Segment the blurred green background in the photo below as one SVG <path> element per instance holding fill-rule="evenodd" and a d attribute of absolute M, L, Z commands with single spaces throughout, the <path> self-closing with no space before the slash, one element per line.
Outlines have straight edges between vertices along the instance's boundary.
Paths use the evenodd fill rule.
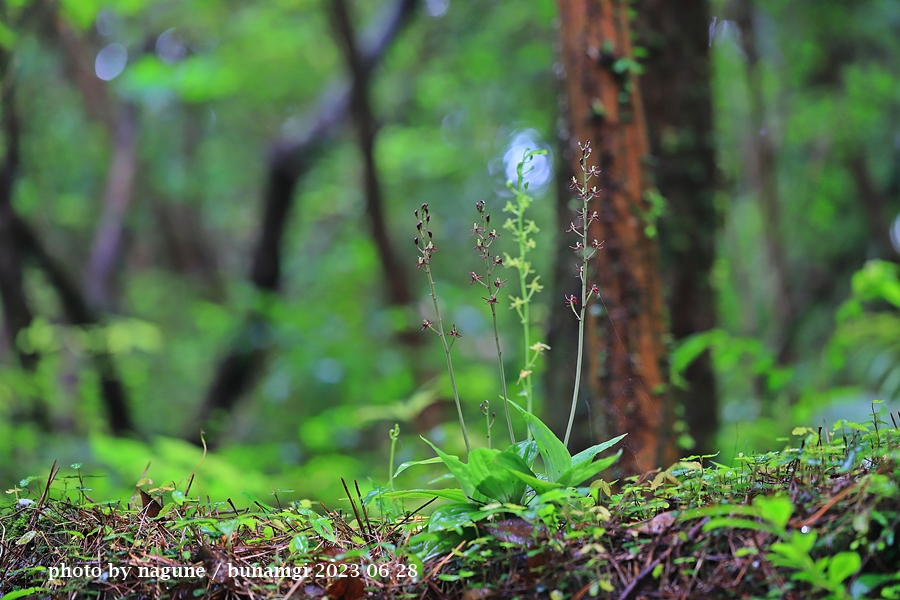
<path fill-rule="evenodd" d="M 19 331 L 6 320 L 0 330 L 0 484 L 9 489 L 26 476 L 45 476 L 55 459 L 69 476 L 77 462 L 94 499 L 127 498 L 145 471 L 154 484 L 183 483 L 201 461 L 200 429 L 213 449 L 197 472 L 193 491 L 220 500 L 244 491 L 268 501 L 310 497 L 333 504 L 343 493 L 339 478 L 387 484 L 390 426 L 401 423 L 398 462 L 429 456 L 419 434 L 457 451 L 461 445 L 438 339 L 417 329 L 430 310 L 425 277 L 414 269 L 415 207 L 430 203 L 439 250 L 434 265 L 442 302 L 462 334 L 453 355 L 471 421 L 478 423 L 477 401 L 497 396 L 490 315 L 467 274 L 479 266 L 470 235 L 477 200 L 485 199 L 499 226 L 515 164 L 527 146 L 551 151 L 530 175 L 540 233 L 535 268 L 551 281 L 555 248 L 568 222 L 557 223 L 560 113 L 556 3 L 446 0 L 350 2 L 352 24 L 378 63 L 370 72 L 369 108 L 377 125 L 374 146 L 386 231 L 412 297 L 403 301 L 385 277 L 367 206 L 364 157 L 349 111 L 325 127 L 350 79 L 339 31 L 326 0 L 256 2 L 121 0 L 3 0 L 0 11 L 2 77 L 5 159 L 17 144 L 18 163 L 0 236 L 16 237 L 12 214 L 26 224 L 44 252 L 22 257 L 21 284 L 31 317 Z M 836 419 L 866 420 L 872 399 L 898 400 L 900 386 L 900 284 L 897 277 L 900 194 L 900 3 L 883 0 L 796 2 L 717 0 L 704 4 L 714 117 L 716 256 L 709 278 L 718 299 L 713 330 L 670 343 L 676 384 L 690 360 L 710 348 L 718 390 L 717 461 L 730 463 L 735 452 L 771 449 L 797 425 L 832 425 Z M 297 179 L 284 214 L 277 286 L 254 257 L 273 224 L 263 221 L 284 169 Z M 112 435 L 102 374 L 119 379 L 136 433 Z M 499 311 L 511 384 L 521 361 L 518 325 L 506 309 Z M 565 306 L 549 287 L 538 295 L 538 328 Z M 78 320 L 53 273 L 65 275 L 87 318 Z M 215 380 L 235 404 L 226 410 L 206 407 Z M 434 473 L 406 471 L 403 485 L 425 485 Z M 753 145 L 767 143 L 775 161 L 759 167 Z M 756 190 L 763 187 L 778 210 L 768 213 Z M 639 23 L 647 3 L 632 2 L 631 17 Z M 574 348 L 553 348 L 565 360 L 574 361 Z M 541 412 L 560 412 L 539 393 Z M 747 54 L 748 22 L 758 56 Z M 636 46 L 653 49 L 636 26 Z M 379 54 L 377 37 L 390 32 Z"/>

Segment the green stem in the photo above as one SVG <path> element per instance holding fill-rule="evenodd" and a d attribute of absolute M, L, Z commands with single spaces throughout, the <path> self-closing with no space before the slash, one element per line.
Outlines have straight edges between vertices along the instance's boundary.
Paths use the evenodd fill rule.
<path fill-rule="evenodd" d="M 580 385 L 583 359 L 584 328 L 588 296 L 587 287 L 587 271 L 589 255 L 588 250 L 588 227 L 589 223 L 588 208 L 588 202 L 590 194 L 587 188 L 588 178 L 586 167 L 584 163 L 586 156 L 582 159 L 583 181 L 584 189 L 582 193 L 582 227 L 580 233 L 576 232 L 581 237 L 582 249 L 582 261 L 580 273 L 581 285 L 581 303 L 578 317 L 579 323 L 578 346 L 577 362 L 573 395 L 568 423 L 564 440 L 564 446 L 568 447 L 575 416 Z"/>
<path fill-rule="evenodd" d="M 428 277 L 430 288 L 437 320 L 438 332 L 445 352 L 445 356 L 452 389 L 467 453 L 470 451 L 470 446 L 456 383 L 449 346 L 446 340 L 442 323 L 442 319 L 436 294 L 434 281 L 429 267 L 425 268 Z"/>
<path fill-rule="evenodd" d="M 527 288 L 528 264 L 525 260 L 526 250 L 526 243 L 524 229 L 524 216 L 525 208 L 520 200 L 518 215 L 518 236 L 520 264 L 518 269 L 523 303 L 521 311 L 519 311 L 523 328 L 525 367 L 525 371 L 529 370 L 530 364 L 530 314 L 529 307 L 530 299 Z M 526 410 L 533 415 L 533 407 L 531 378 L 530 373 L 523 378 L 523 388 L 526 398 Z M 527 439 L 531 439 L 531 433 L 529 428 Z M 520 176 L 519 189 L 522 184 Z"/>
<path fill-rule="evenodd" d="M 498 357 L 500 376 L 504 410 L 508 426 L 511 444 L 516 444 L 508 403 L 509 404 L 505 373 L 503 362 L 502 353 L 499 337 L 499 332 L 497 320 L 496 308 L 494 304 L 491 304 L 495 342 Z"/>
<path fill-rule="evenodd" d="M 397 440 L 400 431 L 399 424 L 395 424 L 394 428 L 390 432 L 391 445 L 390 450 L 389 473 L 389 482 L 391 490 L 394 491 L 394 472 L 395 450 Z"/>

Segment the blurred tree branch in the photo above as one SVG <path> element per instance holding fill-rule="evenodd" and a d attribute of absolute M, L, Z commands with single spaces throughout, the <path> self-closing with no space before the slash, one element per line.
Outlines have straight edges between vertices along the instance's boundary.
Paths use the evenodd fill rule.
<path fill-rule="evenodd" d="M 250 269 L 250 281 L 260 292 L 278 292 L 281 280 L 281 244 L 298 183 L 323 154 L 346 115 L 351 103 L 353 83 L 343 78 L 332 81 L 320 95 L 317 107 L 301 121 L 305 124 L 296 130 L 284 132 L 270 149 L 263 202 L 263 218 Z M 225 417 L 241 396 L 249 387 L 265 356 L 268 325 L 264 315 L 257 311 L 248 316 L 231 349 L 220 361 L 197 418 L 206 428 L 211 417 L 217 422 Z M 380 62 L 390 44 L 410 18 L 418 4 L 418 0 L 396 0 L 390 4 L 361 37 L 357 44 L 360 68 L 368 75 Z M 191 431 L 187 434 L 192 440 L 197 432 Z"/>
<path fill-rule="evenodd" d="M 102 203 L 102 210 L 84 277 L 85 293 L 93 306 L 108 308 L 111 301 L 110 280 L 122 254 L 121 246 L 125 221 L 134 196 L 134 184 L 138 168 L 137 144 L 138 128 L 137 109 L 132 103 L 118 101 L 110 91 L 108 84 L 96 76 L 91 58 L 91 45 L 79 37 L 64 19 L 56 17 L 52 28 L 54 41 L 60 48 L 68 75 L 82 95 L 88 116 L 104 126 L 112 142 L 112 151 Z"/>
<path fill-rule="evenodd" d="M 32 317 L 22 283 L 22 260 L 30 255 L 46 273 L 51 284 L 57 290 L 65 315 L 73 325 L 92 325 L 98 322 L 96 316 L 92 314 L 76 286 L 72 284 L 62 269 L 50 256 L 26 222 L 18 216 L 12 204 L 12 193 L 15 174 L 19 167 L 20 130 L 14 100 L 13 76 L 10 69 L 12 57 L 8 51 L 0 49 L 0 81 L 2 85 L 2 125 L 7 144 L 5 159 L 0 176 L 0 287 L 10 340 L 17 352 L 22 353 L 16 342 L 19 332 L 30 324 Z M 101 394 L 107 409 L 110 428 L 116 435 L 134 430 L 122 385 L 109 354 L 97 353 L 92 358 L 101 378 Z M 32 371 L 38 358 L 36 354 L 22 357 L 22 365 Z"/>
<path fill-rule="evenodd" d="M 397 259 L 391 244 L 384 213 L 382 193 L 375 161 L 375 141 L 377 125 L 370 103 L 369 92 L 370 69 L 364 68 L 363 59 L 358 49 L 347 5 L 345 0 L 332 0 L 332 14 L 337 35 L 340 39 L 353 80 L 350 106 L 356 126 L 360 149 L 364 163 L 364 185 L 366 200 L 366 211 L 380 260 L 384 278 L 388 285 L 388 302 L 398 307 L 407 304 L 412 300 L 406 269 Z"/>
<path fill-rule="evenodd" d="M 26 297 L 23 282 L 23 257 L 15 241 L 16 216 L 12 202 L 15 179 L 20 166 L 20 126 L 16 107 L 12 53 L 0 46 L 0 123 L 5 141 L 3 161 L 0 167 L 0 296 L 2 300 L 4 322 L 10 345 L 23 367 L 32 372 L 40 358 L 35 352 L 25 352 L 17 342 L 18 335 L 30 326 L 33 316 Z"/>
<path fill-rule="evenodd" d="M 12 203 L 15 181 L 20 165 L 20 141 L 21 129 L 15 101 L 15 77 L 12 53 L 0 45 L 0 130 L 5 141 L 3 161 L 0 165 L 0 303 L 3 309 L 3 318 L 9 345 L 24 370 L 35 373 L 40 357 L 36 350 L 25 350 L 20 343 L 20 334 L 30 326 L 34 317 L 28 302 L 23 283 L 23 253 L 16 242 L 16 227 L 17 217 Z M 46 402 L 39 396 L 35 395 L 29 398 L 31 418 L 46 431 L 50 429 L 49 411 Z"/>

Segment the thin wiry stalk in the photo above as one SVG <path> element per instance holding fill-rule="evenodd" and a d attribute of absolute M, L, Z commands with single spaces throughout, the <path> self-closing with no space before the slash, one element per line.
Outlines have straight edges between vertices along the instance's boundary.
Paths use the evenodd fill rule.
<path fill-rule="evenodd" d="M 437 321 L 437 328 L 433 327 L 435 324 L 427 319 L 423 321 L 423 329 L 430 329 L 437 332 L 441 340 L 444 352 L 452 389 L 467 453 L 470 451 L 470 446 L 455 377 L 450 350 L 452 345 L 447 342 L 447 335 L 456 338 L 461 337 L 454 324 L 449 333 L 445 334 L 442 318 L 436 293 L 434 280 L 430 268 L 430 262 L 433 254 L 437 249 L 432 242 L 433 234 L 427 227 L 430 220 L 427 203 L 421 206 L 422 216 L 418 223 L 417 228 L 420 235 L 416 237 L 415 242 L 421 254 L 418 259 L 417 266 L 423 268 L 429 281 L 430 291 Z M 415 211 L 416 216 L 419 217 L 419 212 Z"/>
<path fill-rule="evenodd" d="M 596 213 L 589 213 L 589 202 L 597 193 L 596 188 L 588 189 L 588 183 L 592 176 L 599 172 L 593 167 L 588 167 L 587 160 L 591 153 L 589 142 L 582 146 L 582 155 L 580 162 L 583 173 L 581 186 L 573 179 L 572 188 L 577 190 L 578 195 L 582 202 L 581 211 L 577 211 L 579 217 L 571 223 L 568 232 L 574 232 L 579 238 L 573 250 L 582 257 L 578 275 L 581 282 L 580 308 L 576 312 L 575 305 L 578 299 L 573 296 L 566 297 L 566 303 L 572 310 L 579 322 L 577 363 L 571 409 L 563 445 L 568 446 L 574 421 L 580 387 L 583 361 L 584 331 L 587 304 L 592 295 L 599 292 L 596 285 L 592 284 L 589 289 L 586 273 L 589 260 L 602 245 L 595 240 L 588 245 L 588 229 L 591 222 L 597 218 Z"/>
<path fill-rule="evenodd" d="M 478 282 L 488 290 L 488 297 L 484 299 L 491 309 L 495 346 L 498 358 L 499 371 L 503 403 L 511 444 L 516 444 L 515 437 L 509 409 L 509 401 L 502 350 L 500 339 L 496 308 L 497 302 L 497 294 L 505 282 L 498 277 L 492 282 L 491 278 L 496 267 L 502 265 L 502 259 L 490 254 L 490 246 L 499 235 L 495 230 L 488 231 L 490 220 L 490 215 L 485 213 L 485 201 L 480 201 L 475 204 L 481 219 L 481 226 L 476 225 L 472 231 L 478 235 L 478 241 L 475 249 L 485 261 L 485 273 L 484 280 L 473 272 L 471 283 Z"/>

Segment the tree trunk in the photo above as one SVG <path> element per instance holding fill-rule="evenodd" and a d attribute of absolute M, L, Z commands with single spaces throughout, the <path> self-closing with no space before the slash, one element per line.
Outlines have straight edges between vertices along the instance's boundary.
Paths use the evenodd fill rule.
<path fill-rule="evenodd" d="M 642 0 L 637 6 L 639 41 L 649 51 L 640 85 L 647 117 L 647 128 L 658 190 L 666 200 L 666 207 L 660 221 L 661 268 L 666 289 L 670 328 L 675 341 L 715 327 L 716 303 L 710 275 L 715 257 L 716 234 L 719 224 L 714 198 L 717 186 L 710 78 L 709 0 Z M 687 390 L 673 389 L 675 405 L 684 407 L 689 432 L 695 441 L 694 453 L 708 454 L 714 451 L 714 437 L 718 428 L 718 396 L 709 351 L 702 354 L 686 371 Z"/>
<path fill-rule="evenodd" d="M 589 161 L 601 170 L 597 203 L 594 207 L 600 218 L 589 225 L 588 236 L 605 242 L 594 263 L 594 282 L 599 285 L 604 300 L 588 311 L 586 342 L 586 378 L 593 429 L 606 437 L 627 432 L 626 452 L 616 468 L 622 476 L 668 465 L 675 457 L 674 441 L 671 436 L 672 407 L 669 395 L 665 390 L 662 293 L 655 240 L 647 235 L 645 216 L 649 213 L 643 164 L 648 152 L 642 104 L 634 75 L 627 2 L 620 0 L 558 0 L 561 20 L 562 60 L 566 75 L 565 87 L 568 104 L 570 165 L 575 173 L 582 173 L 575 150 L 577 142 L 590 142 L 594 151 Z M 588 445 L 588 439 L 583 426 L 572 450 Z"/>

